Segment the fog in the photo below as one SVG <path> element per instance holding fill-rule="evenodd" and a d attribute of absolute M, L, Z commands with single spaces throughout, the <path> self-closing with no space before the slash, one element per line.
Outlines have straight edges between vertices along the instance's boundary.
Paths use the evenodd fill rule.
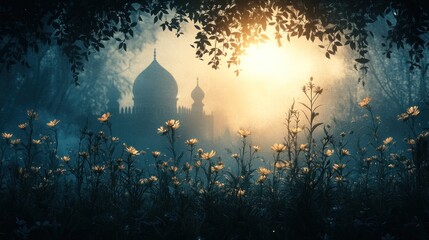
<path fill-rule="evenodd" d="M 195 86 L 197 77 L 201 87 L 205 92 L 204 106 L 207 113 L 213 113 L 215 120 L 215 136 L 221 136 L 227 128 L 232 132 L 236 132 L 240 128 L 251 129 L 255 141 L 267 141 L 262 136 L 268 136 L 272 139 L 281 140 L 286 130 L 283 125 L 285 113 L 294 99 L 298 102 L 303 98 L 301 88 L 313 75 L 316 83 L 324 87 L 340 81 L 346 81 L 357 82 L 356 74 L 347 77 L 347 73 L 353 73 L 352 67 L 344 65 L 344 58 L 341 53 L 327 60 L 324 54 L 324 50 L 304 39 L 300 40 L 295 39 L 281 47 L 272 42 L 256 45 L 242 58 L 242 63 L 238 66 L 227 67 L 226 58 L 217 71 L 207 64 L 208 60 L 202 61 L 196 58 L 194 50 L 190 45 L 195 35 L 194 29 L 188 26 L 185 30 L 185 34 L 178 38 L 171 32 L 159 30 L 155 33 L 155 41 L 146 45 L 129 60 L 129 68 L 120 74 L 129 81 L 127 89 L 131 90 L 131 85 L 138 74 L 152 62 L 154 49 L 156 48 L 158 62 L 168 70 L 175 78 L 179 86 L 178 105 L 191 107 L 192 101 L 190 93 Z M 121 106 L 128 106 L 133 104 L 132 95 L 130 91 L 122 93 Z M 117 54 L 118 61 L 124 61 L 130 56 Z M 234 72 L 237 68 L 241 70 L 237 77 Z M 132 52 L 137 49 L 128 49 Z"/>
<path fill-rule="evenodd" d="M 138 26 L 135 32 L 135 37 L 127 42 L 127 51 L 119 50 L 116 41 L 105 42 L 106 48 L 92 54 L 79 78 L 80 86 L 73 86 L 68 62 L 56 47 L 46 47 L 39 53 L 29 53 L 30 68 L 16 66 L 9 72 L 2 72 L 2 84 L 6 90 L 1 102 L 2 116 L 0 116 L 0 126 L 7 131 L 12 131 L 18 123 L 24 121 L 26 109 L 35 109 L 43 113 L 44 119 L 49 120 L 60 118 L 68 130 L 82 128 L 88 120 L 97 122 L 95 118 L 113 107 L 117 109 L 115 99 L 119 99 L 119 107 L 133 107 L 133 84 L 137 76 L 153 61 L 155 48 L 157 61 L 174 76 L 178 86 L 178 97 L 177 106 L 191 108 L 193 101 L 190 94 L 199 80 L 199 85 L 205 93 L 203 101 L 205 114 L 213 114 L 214 128 L 213 137 L 219 144 L 215 146 L 231 148 L 239 139 L 236 133 L 240 128 L 250 130 L 252 143 L 260 145 L 267 150 L 274 142 L 282 142 L 288 131 L 284 124 L 287 111 L 295 101 L 295 108 L 302 109 L 306 99 L 301 88 L 313 77 L 313 83 L 322 88 L 324 92 L 318 102 L 319 111 L 318 121 L 337 127 L 338 131 L 349 130 L 349 124 L 366 115 L 356 104 L 366 97 L 373 97 L 373 109 L 377 110 L 387 132 L 398 124 L 396 116 L 412 105 L 424 105 L 425 94 L 427 90 L 426 76 L 417 71 L 410 71 L 404 58 L 404 51 L 395 51 L 389 63 L 384 57 L 377 42 L 380 36 L 374 35 L 369 53 L 371 61 L 369 74 L 363 74 L 353 69 L 355 54 L 345 48 L 340 48 L 338 53 L 329 59 L 325 58 L 325 49 L 319 47 L 317 41 L 313 43 L 303 39 L 291 39 L 291 42 L 283 41 L 281 48 L 273 41 L 251 46 L 242 57 L 240 65 L 228 68 L 225 57 L 217 70 L 208 65 L 208 59 L 201 60 L 196 58 L 192 44 L 196 33 L 193 26 L 184 25 L 184 34 L 179 37 L 148 22 Z M 63 133 L 63 138 L 78 139 L 67 131 Z M 302 114 L 300 125 L 303 129 L 308 126 Z M 161 125 L 170 117 L 166 116 L 157 126 Z M 375 23 L 373 27 L 375 33 L 379 26 Z M 133 142 L 133 139 L 121 139 L 125 142 Z M 230 135 L 231 139 L 225 138 L 225 132 Z M 387 112 L 386 103 L 392 108 Z M 240 71 L 238 76 L 234 73 L 238 68 Z M 157 127 L 152 127 L 155 134 Z M 361 84 L 363 79 L 366 85 Z"/>
<path fill-rule="evenodd" d="M 118 50 L 118 40 L 105 41 L 103 50 L 91 52 L 76 86 L 70 69 L 72 65 L 58 46 L 42 46 L 39 52 L 29 52 L 25 57 L 30 66 L 16 65 L 0 74 L 0 203 L 0 217 L 3 227 L 0 234 L 8 239 L 267 239 L 332 239 L 417 239 L 427 239 L 429 172 L 429 54 L 426 49 L 420 62 L 422 67 L 411 70 L 408 60 L 408 48 L 391 50 L 390 59 L 386 58 L 379 29 L 386 29 L 383 21 L 369 26 L 375 37 L 369 37 L 367 73 L 354 66 L 359 55 L 345 46 L 329 59 L 325 57 L 325 49 L 304 39 L 283 40 L 281 48 L 271 41 L 249 47 L 241 58 L 241 65 L 228 67 L 226 56 L 217 70 L 208 65 L 209 59 L 197 59 L 192 45 L 196 33 L 192 26 L 185 26 L 183 35 L 178 38 L 171 32 L 163 32 L 150 19 L 135 27 L 134 37 L 126 42 L 128 51 Z"/>

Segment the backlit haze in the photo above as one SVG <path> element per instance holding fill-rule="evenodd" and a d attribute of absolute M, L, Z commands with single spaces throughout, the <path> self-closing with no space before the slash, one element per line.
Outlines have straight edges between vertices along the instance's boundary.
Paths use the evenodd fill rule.
<path fill-rule="evenodd" d="M 204 101 L 206 113 L 213 113 L 215 118 L 215 136 L 221 136 L 228 127 L 233 134 L 240 128 L 251 129 L 254 142 L 263 141 L 262 136 L 268 137 L 272 141 L 281 141 L 285 132 L 284 121 L 285 113 L 294 99 L 299 102 L 303 95 L 301 90 L 303 85 L 313 76 L 316 83 L 324 88 L 328 92 L 324 85 L 325 81 L 334 82 L 345 77 L 345 71 L 350 71 L 350 66 L 344 66 L 342 57 L 338 55 L 326 60 L 323 50 L 314 43 L 308 42 L 304 39 L 292 39 L 291 43 L 284 43 L 282 47 L 278 47 L 275 41 L 253 46 L 248 49 L 246 55 L 242 57 L 239 77 L 234 74 L 235 67 L 227 68 L 226 57 L 217 71 L 207 65 L 208 60 L 202 61 L 196 58 L 194 49 L 189 45 L 194 42 L 195 31 L 189 26 L 183 35 L 178 38 L 172 32 L 159 30 L 155 35 L 156 39 L 154 43 L 149 43 L 130 60 L 128 69 L 121 74 L 132 84 L 137 75 L 153 61 L 153 51 L 156 47 L 158 62 L 174 76 L 179 86 L 178 105 L 190 107 L 192 103 L 190 93 L 195 86 L 198 77 L 201 88 L 206 92 Z M 132 94 L 127 94 L 122 97 L 121 106 L 127 106 L 132 104 Z"/>

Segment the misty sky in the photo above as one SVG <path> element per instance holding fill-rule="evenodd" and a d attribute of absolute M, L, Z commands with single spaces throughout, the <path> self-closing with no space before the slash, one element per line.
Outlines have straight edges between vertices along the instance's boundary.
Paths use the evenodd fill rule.
<path fill-rule="evenodd" d="M 332 56 L 330 60 L 325 58 L 324 49 L 320 49 L 315 43 L 308 42 L 304 39 L 295 39 L 279 48 L 274 41 L 250 48 L 248 55 L 242 58 L 241 71 L 237 78 L 234 73 L 234 68 L 228 69 L 225 58 L 219 70 L 215 70 L 207 65 L 208 60 L 202 61 L 196 58 L 194 50 L 190 45 L 194 42 L 195 33 L 192 27 L 188 25 L 184 35 L 178 38 L 172 32 L 159 30 L 155 34 L 155 43 L 146 43 L 140 50 L 134 50 L 134 56 L 129 61 L 129 69 L 121 73 L 131 84 L 140 72 L 148 66 L 153 59 L 153 49 L 157 48 L 157 60 L 163 66 L 175 77 L 179 87 L 178 106 L 185 106 L 190 107 L 192 103 L 190 93 L 195 86 L 197 77 L 200 79 L 200 85 L 207 94 L 204 100 L 206 113 L 214 112 L 215 117 L 217 134 L 221 134 L 227 126 L 233 131 L 241 127 L 252 130 L 254 138 L 264 135 L 271 138 L 275 135 L 280 141 L 284 133 L 283 121 L 284 115 L 294 98 L 299 102 L 302 97 L 301 87 L 313 76 L 316 82 L 327 90 L 324 83 L 326 81 L 334 82 L 345 78 L 346 72 L 351 71 L 352 66 L 344 66 L 341 55 Z M 121 101 L 121 105 L 132 104 L 132 95 L 125 95 Z"/>

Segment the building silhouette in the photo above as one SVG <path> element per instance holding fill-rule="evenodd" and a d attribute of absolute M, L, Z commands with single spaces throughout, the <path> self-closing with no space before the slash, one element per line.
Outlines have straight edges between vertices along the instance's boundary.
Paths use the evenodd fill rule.
<path fill-rule="evenodd" d="M 133 88 L 133 96 L 134 106 L 128 106 L 120 107 L 118 102 L 119 98 L 119 94 L 112 94 L 108 106 L 110 112 L 112 113 L 115 120 L 115 125 L 113 134 L 119 137 L 128 144 L 132 144 L 141 148 L 157 148 L 165 146 L 158 146 L 166 141 L 157 134 L 157 129 L 170 119 L 175 119 L 181 121 L 181 126 L 178 131 L 178 143 L 183 142 L 190 138 L 196 138 L 203 142 L 210 143 L 213 139 L 213 115 L 205 113 L 203 101 L 205 96 L 204 92 L 199 85 L 198 78 L 195 87 L 191 93 L 193 101 L 192 107 L 177 106 L 178 85 L 173 75 L 164 68 L 156 59 L 156 50 L 154 50 L 154 58 L 150 65 L 141 72 L 134 81 Z"/>

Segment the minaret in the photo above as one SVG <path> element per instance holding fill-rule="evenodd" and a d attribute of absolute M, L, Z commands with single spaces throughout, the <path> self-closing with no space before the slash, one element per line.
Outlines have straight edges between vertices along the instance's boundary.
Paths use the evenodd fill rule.
<path fill-rule="evenodd" d="M 203 113 L 203 109 L 204 105 L 203 102 L 202 102 L 205 96 L 205 94 L 203 90 L 199 87 L 199 80 L 197 77 L 197 84 L 196 86 L 191 93 L 191 96 L 194 101 L 192 105 L 192 110 L 191 110 L 193 114 L 201 115 L 202 117 Z"/>

